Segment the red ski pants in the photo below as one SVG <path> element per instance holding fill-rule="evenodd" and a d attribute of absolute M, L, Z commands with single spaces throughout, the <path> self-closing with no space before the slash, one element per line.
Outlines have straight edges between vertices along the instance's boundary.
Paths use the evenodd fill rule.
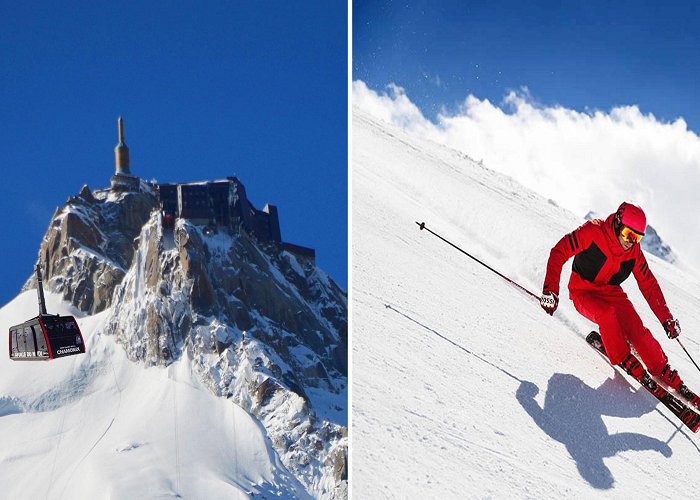
<path fill-rule="evenodd" d="M 630 353 L 630 348 L 628 341 L 633 345 L 650 374 L 659 375 L 669 360 L 658 342 L 643 324 L 641 319 L 621 287 L 612 287 L 603 291 L 585 291 L 577 292 L 571 291 L 571 298 L 575 307 L 583 316 L 597 324 L 607 354 L 611 364 L 615 365 L 623 362 Z"/>

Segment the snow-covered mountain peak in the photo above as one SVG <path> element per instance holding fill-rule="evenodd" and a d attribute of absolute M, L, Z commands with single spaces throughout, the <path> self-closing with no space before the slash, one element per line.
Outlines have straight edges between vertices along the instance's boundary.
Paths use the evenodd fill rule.
<path fill-rule="evenodd" d="M 50 297 L 59 297 L 85 319 L 81 324 L 89 352 L 70 361 L 88 372 L 105 368 L 95 368 L 96 350 L 102 351 L 107 338 L 136 371 L 153 365 L 159 371 L 186 370 L 188 383 L 249 415 L 250 421 L 260 421 L 264 446 L 236 459 L 257 461 L 257 453 L 272 454 L 269 467 L 273 474 L 259 480 L 277 482 L 276 488 L 246 488 L 236 474 L 229 474 L 230 490 L 242 493 L 260 492 L 321 498 L 347 498 L 347 347 L 347 295 L 316 265 L 313 250 L 281 242 L 276 209 L 270 206 L 259 212 L 248 203 L 242 183 L 233 177 L 223 181 L 181 185 L 152 185 L 141 181 L 139 191 L 91 190 L 85 187 L 56 211 L 42 243 L 39 255 Z M 34 404 L 6 385 L 5 400 L 11 410 Z M 223 420 L 197 432 L 230 433 L 230 420 Z M 198 421 L 197 408 L 180 408 L 194 423 Z M 29 278 L 23 295 L 35 293 L 35 279 Z M 10 307 L 7 321 L 23 321 Z M 84 382 L 88 389 L 95 382 L 88 376 Z M 181 486 L 183 490 L 196 494 L 197 488 Z M 78 394 L 74 404 L 82 405 L 84 399 Z M 279 477 L 292 477 L 285 487 Z M 51 391 L 52 382 L 46 382 L 45 390 Z"/>

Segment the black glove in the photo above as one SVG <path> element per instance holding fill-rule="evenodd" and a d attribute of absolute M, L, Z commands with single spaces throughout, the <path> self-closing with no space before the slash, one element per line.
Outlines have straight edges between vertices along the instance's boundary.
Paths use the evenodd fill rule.
<path fill-rule="evenodd" d="M 681 331 L 680 322 L 676 319 L 667 319 L 663 324 L 664 329 L 669 339 L 675 339 L 680 335 Z"/>
<path fill-rule="evenodd" d="M 540 299 L 540 305 L 551 317 L 557 308 L 559 300 L 557 294 L 556 294 L 545 289 Z"/>

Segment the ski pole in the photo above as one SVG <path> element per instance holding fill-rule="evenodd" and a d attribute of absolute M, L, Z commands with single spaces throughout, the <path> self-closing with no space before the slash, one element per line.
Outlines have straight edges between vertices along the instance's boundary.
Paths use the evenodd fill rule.
<path fill-rule="evenodd" d="M 700 372 L 700 367 L 698 367 L 698 365 L 694 360 L 687 350 L 681 342 L 679 338 L 676 338 L 676 339 L 683 349 L 693 363 Z"/>
<path fill-rule="evenodd" d="M 424 222 L 415 222 L 419 226 L 420 230 L 426 230 L 432 234 L 469 257 L 485 267 L 510 283 L 528 294 L 534 298 L 539 302 L 540 301 L 540 297 L 514 281 L 502 274 L 456 245 L 434 232 L 426 226 Z"/>

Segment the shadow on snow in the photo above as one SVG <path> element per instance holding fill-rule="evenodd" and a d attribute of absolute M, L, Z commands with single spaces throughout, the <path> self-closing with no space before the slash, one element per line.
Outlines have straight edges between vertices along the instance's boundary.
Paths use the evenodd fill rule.
<path fill-rule="evenodd" d="M 461 350 L 498 370 L 520 383 L 516 393 L 517 400 L 538 426 L 547 434 L 564 445 L 576 464 L 580 474 L 592 487 L 603 490 L 612 488 L 614 484 L 613 476 L 603 459 L 628 450 L 638 451 L 651 450 L 670 458 L 672 451 L 668 443 L 642 434 L 627 432 L 609 434 L 602 417 L 607 416 L 626 418 L 638 418 L 657 409 L 657 401 L 647 396 L 643 388 L 637 388 L 644 394 L 638 394 L 622 375 L 617 371 L 599 387 L 594 389 L 572 374 L 555 373 L 549 380 L 543 408 L 534 399 L 540 389 L 533 383 L 520 378 L 417 320 L 390 304 L 384 303 L 385 308 L 394 312 Z M 673 436 L 679 432 L 691 441 L 678 424 Z"/>
<path fill-rule="evenodd" d="M 534 399 L 540 390 L 533 382 L 522 381 L 516 393 L 517 400 L 540 428 L 552 438 L 562 443 L 576 463 L 579 473 L 593 487 L 599 489 L 611 489 L 615 481 L 611 472 L 602 459 L 627 450 L 653 450 L 669 458 L 673 452 L 667 443 L 642 434 L 628 432 L 609 434 L 603 420 L 603 415 L 626 418 L 637 418 L 654 410 L 656 405 L 648 398 L 640 397 L 619 373 L 615 372 L 614 378 L 610 378 L 597 388 L 590 387 L 574 375 L 555 373 L 549 380 L 543 408 Z"/>

